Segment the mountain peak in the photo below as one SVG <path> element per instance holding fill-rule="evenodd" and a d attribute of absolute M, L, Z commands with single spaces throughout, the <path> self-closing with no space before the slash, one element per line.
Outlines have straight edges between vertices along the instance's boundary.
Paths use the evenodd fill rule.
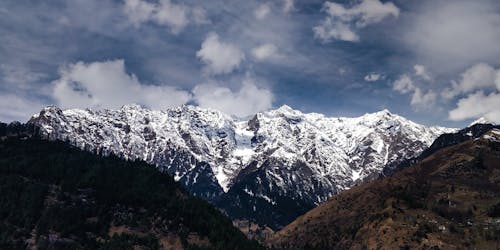
<path fill-rule="evenodd" d="M 495 125 L 495 123 L 484 117 L 481 117 L 477 119 L 468 125 L 470 126 L 468 127 L 478 124 L 491 124 Z"/>
<path fill-rule="evenodd" d="M 376 122 L 384 120 L 384 121 L 389 120 L 396 120 L 401 117 L 397 115 L 392 113 L 387 109 L 383 109 L 383 110 L 377 112 L 371 113 L 367 113 L 359 117 L 362 121 L 367 122 Z"/>
<path fill-rule="evenodd" d="M 375 114 L 373 115 L 385 117 L 386 116 L 390 116 L 395 115 L 387 109 L 382 109 L 384 110 L 381 110 L 372 114 Z"/>
<path fill-rule="evenodd" d="M 423 246 L 435 246 L 440 249 L 455 249 L 469 243 L 469 239 L 463 237 L 463 231 L 450 229 L 457 225 L 467 223 L 468 231 L 483 230 L 487 224 L 489 231 L 497 215 L 493 212 L 496 202 L 491 202 L 491 197 L 500 195 L 498 180 L 491 177 L 500 170 L 500 149 L 495 143 L 499 141 L 500 131 L 490 128 L 488 132 L 476 138 L 463 137 L 463 131 L 446 137 L 464 138 L 461 140 L 453 140 L 425 156 L 421 155 L 418 160 L 414 160 L 411 166 L 381 180 L 361 184 L 347 192 L 343 192 L 303 215 L 280 231 L 274 234 L 268 242 L 271 249 L 361 249 L 365 243 L 385 249 L 417 249 Z M 498 238 L 477 236 L 483 249 L 494 249 L 498 244 Z M 474 195 L 485 191 L 492 192 L 491 196 Z M 472 212 L 470 208 L 471 204 L 479 205 Z M 467 192 L 455 192 L 455 188 L 459 190 L 467 189 Z M 386 205 L 387 201 L 395 201 L 390 205 Z M 462 213 L 449 211 L 471 211 Z M 423 226 L 435 229 L 429 230 L 423 228 Z M 391 226 L 387 227 L 388 222 Z"/>
<path fill-rule="evenodd" d="M 304 114 L 301 111 L 297 110 L 296 110 L 285 104 L 276 109 L 265 112 L 274 115 L 295 116 L 299 116 Z"/>
<path fill-rule="evenodd" d="M 274 111 L 282 113 L 292 113 L 301 112 L 297 110 L 296 110 L 289 106 L 285 104 L 276 109 Z"/>
<path fill-rule="evenodd" d="M 377 175 L 386 167 L 399 163 L 400 159 L 412 158 L 419 154 L 433 142 L 436 137 L 449 130 L 445 128 L 428 128 L 392 114 L 387 110 L 359 117 L 343 118 L 328 117 L 315 113 L 303 113 L 286 105 L 273 110 L 259 113 L 250 120 L 235 120 L 228 115 L 215 109 L 186 105 L 159 111 L 152 110 L 134 104 L 125 106 L 120 110 L 97 110 L 92 112 L 76 109 L 61 111 L 56 107 L 47 108 L 52 112 L 40 113 L 40 118 L 29 121 L 39 129 L 41 138 L 65 140 L 80 148 L 105 154 L 114 154 L 126 159 L 140 159 L 159 167 L 173 176 L 192 193 L 209 200 L 221 199 L 220 207 L 232 214 L 246 211 L 244 203 L 225 209 L 224 199 L 243 194 L 257 208 L 247 216 L 276 228 L 283 225 L 292 219 L 305 208 L 326 200 L 339 191 L 352 187 L 355 181 L 362 181 Z M 291 203 L 275 196 L 288 190 L 295 190 L 285 198 L 302 202 L 291 209 L 290 216 L 279 213 Z M 271 217 L 263 215 L 270 213 L 269 204 L 274 204 Z M 269 190 L 259 188 L 264 183 Z M 304 171 L 295 171 L 297 165 Z"/>
<path fill-rule="evenodd" d="M 121 109 L 122 110 L 141 110 L 145 108 L 139 104 L 135 103 L 131 103 L 133 104 L 127 104 L 122 106 Z"/>
<path fill-rule="evenodd" d="M 36 119 L 40 117 L 41 116 L 46 116 L 47 114 L 51 114 L 58 115 L 62 114 L 63 111 L 58 107 L 55 105 L 50 105 L 45 107 L 38 113 L 34 114 L 31 118 L 32 119 Z"/>
<path fill-rule="evenodd" d="M 277 109 L 277 110 L 286 111 L 295 111 L 294 109 L 289 106 L 285 104 L 284 104 Z"/>
<path fill-rule="evenodd" d="M 58 106 L 54 105 L 49 105 L 45 107 L 42 109 L 42 113 L 43 111 L 48 112 L 55 111 L 57 112 L 62 111 Z"/>

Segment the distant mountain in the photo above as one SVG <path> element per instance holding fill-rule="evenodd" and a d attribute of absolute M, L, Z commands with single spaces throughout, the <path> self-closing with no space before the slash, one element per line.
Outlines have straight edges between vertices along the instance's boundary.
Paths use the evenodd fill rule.
<path fill-rule="evenodd" d="M 0 124 L 0 249 L 261 249 L 257 243 L 249 240 L 237 229 L 233 227 L 231 221 L 208 203 L 187 193 L 172 177 L 141 161 L 125 161 L 114 156 L 104 157 L 80 150 L 63 142 L 52 142 L 24 136 L 27 130 L 21 126 Z"/>
<path fill-rule="evenodd" d="M 418 163 L 427 157 L 441 149 L 461 143 L 472 139 L 476 139 L 485 133 L 494 128 L 498 128 L 498 125 L 486 124 L 475 123 L 470 126 L 460 130 L 455 133 L 450 133 L 444 134 L 440 136 L 426 149 L 418 156 L 413 158 L 403 160 L 399 164 L 392 168 L 388 168 L 384 169 L 382 173 L 382 177 L 386 176 L 405 168 Z"/>
<path fill-rule="evenodd" d="M 500 239 L 500 126 L 478 124 L 453 134 L 444 135 L 438 138 L 424 158 L 420 159 L 416 165 L 404 169 L 386 178 L 365 183 L 343 192 L 302 216 L 274 235 L 269 244 L 279 249 L 469 249 L 499 249 Z"/>
<path fill-rule="evenodd" d="M 403 160 L 416 157 L 440 135 L 455 130 L 441 127 L 428 127 L 417 124 L 385 110 L 355 118 L 334 118 L 315 113 L 305 114 L 286 106 L 273 110 L 256 114 L 248 120 L 239 120 L 215 110 L 186 106 L 160 111 L 152 111 L 136 105 L 128 105 L 119 110 L 83 110 L 75 109 L 63 111 L 56 107 L 47 107 L 27 123 L 38 129 L 43 138 L 67 141 L 81 149 L 104 154 L 114 154 L 126 159 L 140 159 L 157 166 L 162 171 L 166 171 L 183 184 L 190 192 L 211 202 L 221 208 L 233 218 L 245 218 L 277 229 L 340 191 L 345 190 L 362 181 L 376 178 L 382 173 L 398 166 Z"/>
<path fill-rule="evenodd" d="M 469 126 L 472 126 L 478 124 L 490 124 L 495 125 L 496 123 L 491 121 L 488 119 L 484 117 L 481 117 L 472 122 Z"/>

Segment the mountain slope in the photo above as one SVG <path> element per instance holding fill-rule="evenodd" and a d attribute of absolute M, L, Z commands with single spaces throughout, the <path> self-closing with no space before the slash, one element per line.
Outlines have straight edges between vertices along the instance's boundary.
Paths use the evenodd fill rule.
<path fill-rule="evenodd" d="M 413 158 L 403 160 L 397 165 L 391 168 L 386 168 L 382 171 L 382 175 L 386 176 L 405 168 L 418 163 L 434 153 L 444 148 L 458 144 L 469 140 L 476 139 L 480 137 L 485 133 L 492 129 L 500 127 L 498 125 L 488 124 L 484 124 L 476 123 L 454 133 L 448 133 L 441 135 L 426 149 L 418 156 Z"/>
<path fill-rule="evenodd" d="M 342 190 L 348 189 L 358 182 L 375 178 L 385 169 L 390 169 L 405 159 L 416 157 L 440 134 L 454 130 L 440 127 L 425 127 L 393 114 L 386 110 L 356 118 L 332 118 L 317 114 L 304 114 L 287 106 L 257 114 L 248 120 L 238 120 L 215 110 L 186 106 L 160 111 L 152 111 L 136 105 L 128 105 L 119 110 L 61 110 L 55 107 L 47 107 L 28 122 L 38 128 L 42 137 L 54 140 L 66 140 L 82 149 L 105 154 L 112 153 L 126 159 L 140 159 L 155 165 L 171 174 L 177 180 L 184 184 L 190 192 L 212 202 L 224 210 L 233 218 L 248 218 L 276 229 L 282 227 L 297 216 Z"/>
<path fill-rule="evenodd" d="M 0 249 L 22 249 L 34 247 L 41 249 L 158 249 L 206 248 L 229 249 L 260 249 L 257 244 L 248 240 L 239 230 L 233 227 L 231 221 L 206 202 L 192 197 L 169 176 L 158 171 L 153 167 L 143 162 L 125 161 L 113 156 L 104 157 L 82 151 L 62 142 L 53 142 L 17 136 L 17 132 L 5 132 L 2 124 L 0 148 Z"/>
<path fill-rule="evenodd" d="M 480 249 L 498 249 L 500 230 L 500 129 L 491 127 L 488 131 L 476 137 L 470 135 L 469 139 L 435 151 L 416 165 L 405 169 L 387 178 L 369 182 L 345 191 L 302 216 L 274 235 L 269 243 L 277 248 L 292 249 L 372 249 L 376 248 L 389 249 L 426 249 L 430 248 L 441 249 L 471 248 Z M 460 137 L 462 131 L 454 135 L 443 136 L 441 140 Z"/>

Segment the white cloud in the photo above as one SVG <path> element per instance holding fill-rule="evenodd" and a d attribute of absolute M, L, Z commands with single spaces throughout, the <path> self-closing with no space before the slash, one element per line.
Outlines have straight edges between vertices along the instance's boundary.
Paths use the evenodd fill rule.
<path fill-rule="evenodd" d="M 497 123 L 500 123 L 500 93 L 492 93 L 486 96 L 483 91 L 479 91 L 470 95 L 458 101 L 457 107 L 449 112 L 449 117 L 451 120 L 458 121 L 475 118 L 483 117 L 490 121 Z"/>
<path fill-rule="evenodd" d="M 165 25 L 170 27 L 173 33 L 177 33 L 181 31 L 187 25 L 189 21 L 187 15 L 188 17 L 188 8 L 185 6 L 171 3 L 170 0 L 160 0 L 159 5 L 156 12 L 154 17 L 157 23 L 161 25 Z"/>
<path fill-rule="evenodd" d="M 395 90 L 399 92 L 399 93 L 406 94 L 410 92 L 415 90 L 416 87 L 415 86 L 412 79 L 406 74 L 402 74 L 393 84 L 393 90 Z"/>
<path fill-rule="evenodd" d="M 223 112 L 241 117 L 247 116 L 272 107 L 273 95 L 269 89 L 258 86 L 253 78 L 247 77 L 243 79 L 240 89 L 234 91 L 227 87 L 216 83 L 206 83 L 195 86 L 191 92 L 180 90 L 170 86 L 158 86 L 146 85 L 140 82 L 135 75 L 126 72 L 125 65 L 123 60 L 86 63 L 80 62 L 61 68 L 59 79 L 52 82 L 53 88 L 52 96 L 62 108 L 104 108 L 117 109 L 125 104 L 136 103 L 158 110 L 178 106 L 193 101 L 201 107 L 207 107 L 217 109 Z M 21 106 L 24 113 L 26 108 L 12 101 L 13 105 Z M 39 109 L 41 105 L 36 105 L 35 112 Z"/>
<path fill-rule="evenodd" d="M 295 10 L 294 0 L 283 0 L 284 2 L 283 8 L 283 12 L 288 13 L 294 10 Z"/>
<path fill-rule="evenodd" d="M 435 73 L 453 73 L 479 61 L 494 62 L 499 62 L 500 54 L 500 31 L 499 27 L 500 21 L 500 13 L 498 9 L 498 1 L 482 0 L 469 1 L 465 0 L 448 1 L 444 0 L 437 0 L 433 1 L 424 1 L 421 7 L 412 15 L 416 18 L 409 21 L 410 25 L 403 27 L 405 33 L 403 37 L 407 47 L 413 50 L 420 61 L 424 62 L 426 66 L 431 67 Z"/>
<path fill-rule="evenodd" d="M 437 99 L 437 95 L 434 91 L 430 90 L 425 93 L 424 94 L 420 88 L 415 88 L 412 98 L 410 103 L 414 109 L 419 110 L 428 109 L 432 107 L 435 103 Z"/>
<path fill-rule="evenodd" d="M 201 49 L 196 53 L 197 57 L 204 63 L 206 64 L 206 68 L 209 73 L 214 74 L 219 74 L 230 73 L 235 69 L 239 67 L 240 63 L 245 59 L 245 55 L 239 48 L 232 44 L 223 42 L 219 40 L 219 36 L 215 33 L 210 33 L 201 45 Z"/>
<path fill-rule="evenodd" d="M 269 43 L 266 43 L 252 49 L 252 54 L 254 57 L 256 59 L 260 61 L 268 59 L 274 56 L 276 56 L 277 51 L 277 47 L 273 44 Z"/>
<path fill-rule="evenodd" d="M 155 5 L 146 1 L 140 0 L 125 0 L 124 11 L 125 13 L 128 17 L 131 22 L 137 26 L 144 22 L 146 22 L 152 19 L 153 13 L 155 11 L 156 7 Z"/>
<path fill-rule="evenodd" d="M 378 0 L 363 0 L 358 4 L 346 9 L 342 4 L 331 2 L 325 2 L 322 9 L 327 15 L 320 25 L 313 28 L 316 37 L 326 42 L 332 39 L 354 42 L 359 41 L 359 36 L 356 34 L 356 30 L 367 26 L 373 24 L 380 22 L 388 16 L 399 17 L 399 8 L 395 6 L 392 2 L 383 3 Z"/>
<path fill-rule="evenodd" d="M 159 0 L 159 3 L 154 3 L 143 0 L 125 0 L 124 11 L 130 22 L 137 26 L 145 22 L 153 22 L 159 25 L 163 25 L 169 27 L 172 33 L 176 34 L 183 30 L 191 21 L 199 24 L 208 23 L 208 19 L 206 17 L 206 13 L 204 9 L 200 7 L 192 7 L 192 8 L 182 4 L 176 4 L 168 0 Z"/>
<path fill-rule="evenodd" d="M 272 107 L 273 95 L 268 89 L 258 87 L 252 79 L 247 78 L 243 81 L 241 89 L 234 93 L 231 89 L 213 83 L 205 84 L 200 84 L 193 89 L 194 99 L 199 106 L 204 107 L 213 108 L 229 114 L 241 117 L 248 116 L 260 111 L 266 110 Z"/>
<path fill-rule="evenodd" d="M 416 64 L 418 65 L 414 65 L 415 75 L 420 77 L 424 79 L 425 80 L 430 81 L 432 79 L 428 73 L 427 72 L 424 66 L 422 65 Z"/>
<path fill-rule="evenodd" d="M 484 63 L 479 63 L 466 70 L 461 76 L 461 82 L 453 82 L 452 88 L 443 91 L 442 95 L 449 98 L 455 97 L 456 95 L 463 94 L 468 94 L 467 96 L 458 100 L 457 107 L 449 112 L 449 119 L 457 121 L 483 117 L 490 121 L 500 123 L 500 69 L 496 69 L 489 65 Z"/>
<path fill-rule="evenodd" d="M 19 94 L 5 93 L 0 93 L 0 122 L 9 122 L 16 121 L 25 122 L 34 114 L 38 113 L 45 104 L 37 100 L 32 100 L 26 97 L 19 96 Z"/>
<path fill-rule="evenodd" d="M 458 82 L 452 80 L 452 85 L 450 88 L 446 88 L 441 94 L 444 98 L 450 99 L 458 95 L 471 92 L 471 91 L 483 89 L 491 89 L 495 87 L 495 84 L 500 85 L 500 69 L 496 69 L 489 65 L 485 63 L 479 63 L 474 65 L 461 74 L 461 80 Z"/>
<path fill-rule="evenodd" d="M 377 73 L 373 73 L 373 72 L 369 74 L 364 77 L 364 80 L 368 82 L 372 82 L 377 81 L 381 78 L 381 75 Z"/>
<path fill-rule="evenodd" d="M 352 42 L 355 42 L 359 41 L 359 36 L 355 32 L 351 30 L 350 26 L 343 23 L 338 23 L 334 21 L 328 17 L 322 22 L 322 24 L 313 28 L 314 33 L 316 38 L 318 38 L 324 42 L 327 42 L 333 39 Z"/>
<path fill-rule="evenodd" d="M 430 90 L 426 92 L 422 91 L 418 86 L 416 86 L 412 79 L 406 74 L 402 74 L 393 84 L 393 90 L 394 90 L 402 94 L 411 94 L 411 101 L 410 103 L 414 109 L 418 111 L 431 108 L 435 103 L 437 99 L 437 95 L 434 91 Z"/>
<path fill-rule="evenodd" d="M 260 4 L 254 11 L 254 15 L 256 19 L 261 20 L 265 19 L 269 14 L 271 12 L 271 8 L 269 4 L 267 3 L 262 3 L 264 4 Z"/>
<path fill-rule="evenodd" d="M 138 103 L 153 109 L 163 109 L 183 104 L 190 100 L 190 93 L 168 86 L 157 86 L 141 84 L 135 75 L 131 75 L 126 72 L 123 60 L 115 60 L 109 61 L 88 63 L 80 62 L 65 67 L 60 70 L 60 78 L 53 82 L 53 98 L 64 108 L 78 108 L 87 107 L 116 109 L 125 104 L 134 103 Z"/>

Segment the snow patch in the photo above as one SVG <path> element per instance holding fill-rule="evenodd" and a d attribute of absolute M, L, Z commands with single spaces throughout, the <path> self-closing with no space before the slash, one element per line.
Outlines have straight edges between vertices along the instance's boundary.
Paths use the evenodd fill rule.
<path fill-rule="evenodd" d="M 223 191 L 227 193 L 228 189 L 229 191 L 230 180 L 227 174 L 224 173 L 223 169 L 219 169 L 216 175 L 215 176 L 220 186 L 222 187 Z"/>
<path fill-rule="evenodd" d="M 251 129 L 247 121 L 239 120 L 215 110 L 189 106 L 183 106 L 162 111 L 149 110 L 136 105 L 128 105 L 119 110 L 70 110 L 62 111 L 54 107 L 44 109 L 44 113 L 34 116 L 41 130 L 49 139 L 69 140 L 72 144 L 90 151 L 103 150 L 107 153 L 119 155 L 126 159 L 139 159 L 166 169 L 178 181 L 184 176 L 191 176 L 189 186 L 207 179 L 191 173 L 197 170 L 198 163 L 205 162 L 209 164 L 214 175 L 209 177 L 226 192 L 233 186 L 239 172 L 255 160 L 257 169 L 266 167 L 265 177 L 255 177 L 254 184 L 260 187 L 265 183 L 270 186 L 263 187 L 267 192 L 253 190 L 252 194 L 261 193 L 269 198 L 269 192 L 280 192 L 316 202 L 325 200 L 333 194 L 351 187 L 352 182 L 380 172 L 387 164 L 395 164 L 398 159 L 410 158 L 419 154 L 440 135 L 456 130 L 440 127 L 427 127 L 410 121 L 387 110 L 357 117 L 328 117 L 316 113 L 305 114 L 288 106 L 255 115 L 254 125 Z"/>
<path fill-rule="evenodd" d="M 358 171 L 353 170 L 352 173 L 351 179 L 354 181 L 358 180 L 359 179 L 360 179 L 361 174 L 362 170 L 358 170 Z"/>
<path fill-rule="evenodd" d="M 235 124 L 235 138 L 236 146 L 233 152 L 233 155 L 238 161 L 235 162 L 242 165 L 247 164 L 250 160 L 255 154 L 255 152 L 251 145 L 251 140 L 254 135 L 253 131 L 247 129 L 246 122 L 239 122 Z"/>
<path fill-rule="evenodd" d="M 487 135 L 483 135 L 483 139 L 492 140 L 496 139 L 492 136 L 488 135 Z"/>
<path fill-rule="evenodd" d="M 265 195 L 261 194 L 257 195 L 257 197 L 259 197 L 265 200 L 269 203 L 274 204 L 272 205 L 276 205 L 276 202 L 272 200 L 272 199 Z"/>

